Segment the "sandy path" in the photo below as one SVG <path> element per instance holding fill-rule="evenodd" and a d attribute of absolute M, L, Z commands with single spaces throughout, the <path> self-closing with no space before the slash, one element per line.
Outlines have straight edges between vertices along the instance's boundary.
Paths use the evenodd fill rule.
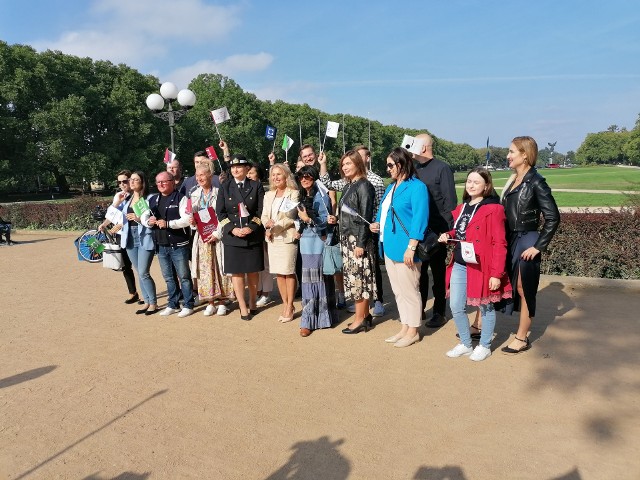
<path fill-rule="evenodd" d="M 502 478 L 587 480 L 640 478 L 638 395 L 640 391 L 638 314 L 640 299 L 637 291 L 560 283 L 561 277 L 549 277 L 541 286 L 538 318 L 531 336 L 535 346 L 525 354 L 510 358 L 497 351 L 485 363 L 447 359 L 443 353 L 455 344 L 453 321 L 437 331 L 429 330 L 421 343 L 406 349 L 393 348 L 382 341 L 396 331 L 394 303 L 388 303 L 388 315 L 369 333 L 345 337 L 338 329 L 316 332 L 305 340 L 299 337 L 297 323 L 278 324 L 279 307 L 267 308 L 250 322 L 241 322 L 237 310 L 225 317 L 203 317 L 202 312 L 185 319 L 135 316 L 134 307 L 122 304 L 126 293 L 122 275 L 75 259 L 71 234 L 17 232 L 14 239 L 25 243 L 0 249 L 2 306 L 0 323 L 0 479 L 292 479 L 422 479 L 473 480 Z M 505 345 L 517 319 L 499 316 L 494 349 Z M 160 288 L 164 286 L 156 260 L 151 271 Z"/>

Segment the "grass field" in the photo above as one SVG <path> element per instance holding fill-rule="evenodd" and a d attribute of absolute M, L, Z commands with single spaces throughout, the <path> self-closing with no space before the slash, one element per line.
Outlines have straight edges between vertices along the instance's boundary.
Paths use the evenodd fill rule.
<path fill-rule="evenodd" d="M 617 190 L 622 191 L 637 190 L 640 185 L 640 168 L 627 168 L 611 166 L 599 166 L 595 167 L 576 167 L 569 169 L 540 169 L 539 171 L 546 179 L 552 189 L 579 189 L 602 190 Z M 492 173 L 495 185 L 502 187 L 512 171 L 497 171 Z M 466 172 L 456 172 L 455 177 L 456 183 L 463 183 L 466 178 Z"/>

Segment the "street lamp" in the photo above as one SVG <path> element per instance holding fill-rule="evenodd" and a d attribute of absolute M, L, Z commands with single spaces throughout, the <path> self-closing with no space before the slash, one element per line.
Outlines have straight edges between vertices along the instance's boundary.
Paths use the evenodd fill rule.
<path fill-rule="evenodd" d="M 196 101 L 195 93 L 190 90 L 186 89 L 178 91 L 177 87 L 171 82 L 165 82 L 160 87 L 160 94 L 156 93 L 151 94 L 147 97 L 146 102 L 147 107 L 152 111 L 153 115 L 169 123 L 171 138 L 171 150 L 175 153 L 174 136 L 174 128 L 175 124 L 187 111 L 193 107 Z M 174 111 L 173 103 L 176 99 L 182 108 Z M 168 111 L 162 111 L 166 104 Z"/>

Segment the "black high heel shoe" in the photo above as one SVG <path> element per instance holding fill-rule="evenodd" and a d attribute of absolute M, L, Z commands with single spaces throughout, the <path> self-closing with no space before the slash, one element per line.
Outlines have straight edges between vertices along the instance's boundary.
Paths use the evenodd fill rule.
<path fill-rule="evenodd" d="M 531 345 L 528 337 L 525 337 L 525 340 L 521 339 L 516 336 L 515 339 L 521 342 L 525 343 L 525 345 L 518 349 L 514 349 L 507 346 L 502 348 L 501 351 L 507 354 L 517 354 L 526 351 L 531 348 Z"/>
<path fill-rule="evenodd" d="M 373 328 L 372 323 L 372 317 L 369 313 L 363 320 L 361 324 L 357 327 L 353 329 L 349 327 L 342 330 L 342 334 L 356 334 L 363 330 L 367 333 L 369 329 Z"/>

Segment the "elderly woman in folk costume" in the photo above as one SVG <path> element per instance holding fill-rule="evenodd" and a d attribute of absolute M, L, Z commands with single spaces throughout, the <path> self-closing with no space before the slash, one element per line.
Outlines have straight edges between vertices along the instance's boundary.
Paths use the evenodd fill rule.
<path fill-rule="evenodd" d="M 196 178 L 198 186 L 191 194 L 188 200 L 188 207 L 192 214 L 190 220 L 191 225 L 196 231 L 193 243 L 191 269 L 192 277 L 197 280 L 199 298 L 209 303 L 204 312 L 204 316 L 212 316 L 216 310 L 217 302 L 217 315 L 225 315 L 227 311 L 226 303 L 231 289 L 230 279 L 223 274 L 222 263 L 222 254 L 221 231 L 218 224 L 215 209 L 218 193 L 218 188 L 212 186 L 213 172 L 212 162 L 202 162 L 196 169 Z"/>

